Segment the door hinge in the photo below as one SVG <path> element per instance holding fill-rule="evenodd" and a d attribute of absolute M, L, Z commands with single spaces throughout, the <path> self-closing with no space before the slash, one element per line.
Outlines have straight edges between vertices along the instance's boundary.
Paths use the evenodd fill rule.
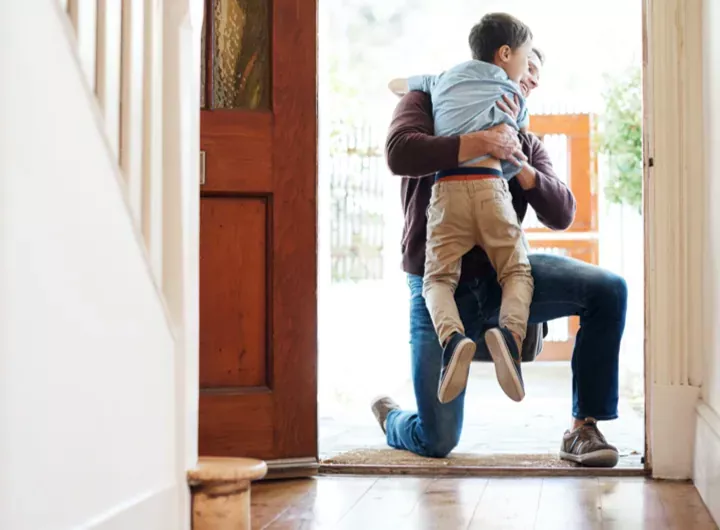
<path fill-rule="evenodd" d="M 205 183 L 205 170 L 206 166 L 205 162 L 206 154 L 204 150 L 200 150 L 200 185 L 204 185 Z"/>

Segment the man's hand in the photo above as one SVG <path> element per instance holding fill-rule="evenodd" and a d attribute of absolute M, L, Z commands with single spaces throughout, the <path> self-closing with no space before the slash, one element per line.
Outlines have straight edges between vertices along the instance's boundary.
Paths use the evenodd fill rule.
<path fill-rule="evenodd" d="M 487 130 L 488 154 L 500 160 L 506 160 L 518 166 L 522 166 L 522 163 L 526 161 L 527 157 L 522 153 L 522 147 L 515 130 L 507 124 L 502 124 Z"/>
<path fill-rule="evenodd" d="M 520 104 L 518 96 L 514 95 L 511 99 L 510 95 L 504 94 L 501 100 L 499 100 L 496 104 L 501 110 L 509 115 L 515 120 L 517 121 L 520 111 Z"/>
<path fill-rule="evenodd" d="M 518 166 L 522 166 L 522 162 L 528 160 L 523 153 L 515 130 L 507 124 L 502 124 L 489 129 L 460 136 L 460 146 L 458 156 L 458 162 L 462 163 L 481 156 L 489 155 L 501 160 L 507 160 Z"/>

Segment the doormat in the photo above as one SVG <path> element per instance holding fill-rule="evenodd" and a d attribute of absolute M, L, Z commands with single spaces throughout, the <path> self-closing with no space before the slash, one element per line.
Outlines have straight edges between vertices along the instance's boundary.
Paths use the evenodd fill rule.
<path fill-rule="evenodd" d="M 482 474 L 505 473 L 552 474 L 588 474 L 617 475 L 618 473 L 643 474 L 644 470 L 640 459 L 627 455 L 621 456 L 618 466 L 612 469 L 594 469 L 586 468 L 559 458 L 557 454 L 488 454 L 454 453 L 445 458 L 438 459 L 422 457 L 406 451 L 390 449 L 374 449 L 364 448 L 337 454 L 321 460 L 321 472 L 330 473 L 376 473 L 425 474 Z"/>
<path fill-rule="evenodd" d="M 363 465 L 418 465 L 434 467 L 463 466 L 482 467 L 551 467 L 572 468 L 577 467 L 574 463 L 565 461 L 558 458 L 557 454 L 490 454 L 452 453 L 448 457 L 439 459 L 423 457 L 407 451 L 391 449 L 372 449 L 364 448 L 341 453 L 321 461 L 322 464 Z"/>

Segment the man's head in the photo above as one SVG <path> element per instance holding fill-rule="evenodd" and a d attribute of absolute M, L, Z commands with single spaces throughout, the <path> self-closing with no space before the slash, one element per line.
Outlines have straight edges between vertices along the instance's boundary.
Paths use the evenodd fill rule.
<path fill-rule="evenodd" d="M 469 44 L 474 59 L 495 64 L 505 70 L 511 80 L 519 82 L 528 69 L 528 59 L 532 52 L 532 33 L 526 25 L 511 15 L 504 13 L 491 13 L 486 15 L 472 29 L 469 36 Z"/>
<path fill-rule="evenodd" d="M 545 61 L 545 56 L 542 51 L 537 48 L 532 48 L 531 52 L 528 58 L 528 69 L 524 75 L 520 78 L 519 85 L 523 96 L 527 98 L 534 89 L 538 87 L 540 80 L 541 69 Z"/>

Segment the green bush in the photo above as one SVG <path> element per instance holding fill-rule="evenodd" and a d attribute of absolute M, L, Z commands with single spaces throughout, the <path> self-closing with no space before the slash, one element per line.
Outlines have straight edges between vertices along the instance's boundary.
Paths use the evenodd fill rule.
<path fill-rule="evenodd" d="M 611 203 L 629 205 L 642 212 L 642 185 L 643 175 L 642 152 L 642 91 L 641 72 L 639 68 L 631 68 L 619 75 L 606 78 L 607 85 L 603 95 L 605 103 L 604 113 L 600 117 L 600 132 L 597 139 L 597 148 L 599 152 L 607 155 L 609 170 L 609 178 L 605 188 L 605 195 Z"/>

